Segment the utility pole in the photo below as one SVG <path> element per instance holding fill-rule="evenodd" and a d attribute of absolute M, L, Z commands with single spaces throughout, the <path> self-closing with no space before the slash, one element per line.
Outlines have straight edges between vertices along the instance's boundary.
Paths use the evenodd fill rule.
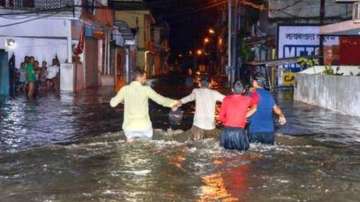
<path fill-rule="evenodd" d="M 319 61 L 320 65 L 324 65 L 324 37 L 320 32 L 320 39 L 319 37 L 320 42 L 319 53 Z M 325 15 L 325 0 L 320 0 L 320 26 L 322 26 L 324 25 Z"/>
<path fill-rule="evenodd" d="M 232 19 L 232 0 L 228 0 L 228 58 L 227 73 L 229 85 L 231 88 L 232 80 Z"/>
<path fill-rule="evenodd" d="M 238 61 L 237 54 L 237 42 L 238 14 L 238 0 L 228 0 L 228 15 L 229 13 L 228 20 L 228 79 L 230 86 L 234 83 L 235 79 L 235 74 L 237 66 L 237 59 Z"/>

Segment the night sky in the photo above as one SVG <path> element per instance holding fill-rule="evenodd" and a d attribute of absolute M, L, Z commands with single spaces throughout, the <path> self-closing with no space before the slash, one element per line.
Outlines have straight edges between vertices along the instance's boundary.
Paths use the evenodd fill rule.
<path fill-rule="evenodd" d="M 152 11 L 154 16 L 158 20 L 163 20 L 169 23 L 171 31 L 170 34 L 170 41 L 172 50 L 178 53 L 185 52 L 191 49 L 199 47 L 202 40 L 205 36 L 209 27 L 213 27 L 219 15 L 218 11 L 221 6 L 225 6 L 227 1 L 225 0 L 145 0 Z"/>

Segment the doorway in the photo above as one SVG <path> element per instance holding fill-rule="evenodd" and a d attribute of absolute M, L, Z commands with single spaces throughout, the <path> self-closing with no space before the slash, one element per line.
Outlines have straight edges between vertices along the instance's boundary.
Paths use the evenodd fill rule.
<path fill-rule="evenodd" d="M 0 95 L 4 96 L 8 96 L 9 94 L 9 75 L 8 58 L 8 54 L 5 50 L 1 49 L 0 50 Z"/>
<path fill-rule="evenodd" d="M 85 78 L 86 88 L 98 87 L 98 43 L 96 39 L 90 38 L 86 38 L 85 42 L 86 46 L 85 51 L 85 57 L 86 57 L 85 61 L 86 67 L 85 74 Z"/>

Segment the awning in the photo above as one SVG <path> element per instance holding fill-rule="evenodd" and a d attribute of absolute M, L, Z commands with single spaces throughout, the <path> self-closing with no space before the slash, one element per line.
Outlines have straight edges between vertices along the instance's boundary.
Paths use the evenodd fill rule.
<path fill-rule="evenodd" d="M 132 29 L 131 29 L 125 21 L 124 21 L 119 20 L 114 22 L 114 27 L 115 27 L 119 28 L 115 31 L 113 31 L 113 40 L 117 41 L 116 42 L 116 45 L 121 46 L 128 46 L 135 45 L 135 36 Z"/>
<path fill-rule="evenodd" d="M 350 36 L 359 35 L 360 37 L 360 21 L 358 20 L 347 20 L 349 21 L 338 22 L 340 23 L 331 24 L 323 26 L 320 27 L 320 34 L 325 35 L 345 36 Z"/>
<path fill-rule="evenodd" d="M 259 66 L 278 66 L 290 64 L 296 64 L 301 57 L 294 57 L 292 58 L 284 58 L 275 60 L 261 61 L 253 61 L 245 64 L 248 64 L 246 65 Z"/>

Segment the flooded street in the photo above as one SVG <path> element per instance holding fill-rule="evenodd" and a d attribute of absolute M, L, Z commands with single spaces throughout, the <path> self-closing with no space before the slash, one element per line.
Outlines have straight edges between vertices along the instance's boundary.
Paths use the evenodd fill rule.
<path fill-rule="evenodd" d="M 252 145 L 249 152 L 243 153 L 226 151 L 219 147 L 217 140 L 206 140 L 195 142 L 171 141 L 174 133 L 181 137 L 181 130 L 168 130 L 167 110 L 152 104 L 151 113 L 154 127 L 163 130 L 156 130 L 157 135 L 164 138 L 147 142 L 124 143 L 124 138 L 120 131 L 122 120 L 122 107 L 112 110 L 108 103 L 113 94 L 110 88 L 100 91 L 89 90 L 79 94 L 41 95 L 37 100 L 29 101 L 21 96 L 13 100 L 3 100 L 0 109 L 0 201 L 55 201 L 75 202 L 88 201 L 225 201 L 247 201 L 251 202 L 272 201 L 360 201 L 360 118 L 345 116 L 327 110 L 292 101 L 292 91 L 282 91 L 276 96 L 288 119 L 288 124 L 277 131 L 277 146 Z M 186 90 L 177 88 L 177 84 L 172 84 L 165 88 L 173 89 L 164 94 L 181 96 L 186 94 Z M 184 124 L 178 128 L 185 130 L 191 127 L 191 107 L 187 106 Z M 159 87 L 159 92 L 165 92 Z"/>

